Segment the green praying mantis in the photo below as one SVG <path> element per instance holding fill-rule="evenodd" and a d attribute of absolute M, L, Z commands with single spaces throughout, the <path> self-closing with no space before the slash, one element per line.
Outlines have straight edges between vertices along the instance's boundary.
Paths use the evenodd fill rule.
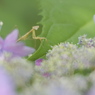
<path fill-rule="evenodd" d="M 31 33 L 32 33 L 32 38 L 37 40 L 37 39 L 41 41 L 42 40 L 44 39 L 47 40 L 45 37 L 40 37 L 36 36 L 36 35 L 35 31 L 38 30 L 39 26 L 33 26 L 31 30 L 21 37 L 16 41 L 26 40 Z"/>

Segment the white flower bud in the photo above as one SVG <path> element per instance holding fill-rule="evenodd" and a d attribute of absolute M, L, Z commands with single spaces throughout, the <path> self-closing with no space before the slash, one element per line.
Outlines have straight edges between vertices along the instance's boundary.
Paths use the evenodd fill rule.
<path fill-rule="evenodd" d="M 3 22 L 1 20 L 0 23 L 0 31 L 2 27 L 3 26 Z"/>
<path fill-rule="evenodd" d="M 93 17 L 94 22 L 95 24 L 95 14 Z"/>

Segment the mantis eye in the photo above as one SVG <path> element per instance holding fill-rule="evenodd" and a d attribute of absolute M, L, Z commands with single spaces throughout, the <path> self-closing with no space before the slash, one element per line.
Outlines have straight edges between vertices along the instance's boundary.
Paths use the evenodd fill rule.
<path fill-rule="evenodd" d="M 34 31 L 35 30 L 38 30 L 39 26 L 33 26 Z"/>

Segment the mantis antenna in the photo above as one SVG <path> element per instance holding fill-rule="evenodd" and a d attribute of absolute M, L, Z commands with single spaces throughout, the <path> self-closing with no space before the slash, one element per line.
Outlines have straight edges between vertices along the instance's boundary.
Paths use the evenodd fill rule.
<path fill-rule="evenodd" d="M 47 40 L 45 37 L 37 37 L 35 31 L 38 30 L 39 26 L 33 26 L 31 30 L 21 37 L 16 41 L 25 40 L 26 40 L 28 36 L 32 33 L 32 37 L 33 39 L 37 39 L 41 41 L 42 40 L 44 39 Z"/>

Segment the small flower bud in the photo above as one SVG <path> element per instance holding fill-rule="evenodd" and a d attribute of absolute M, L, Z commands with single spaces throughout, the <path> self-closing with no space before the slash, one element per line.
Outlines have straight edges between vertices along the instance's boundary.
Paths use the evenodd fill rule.
<path fill-rule="evenodd" d="M 93 17 L 94 22 L 95 24 L 95 14 Z"/>
<path fill-rule="evenodd" d="M 0 31 L 2 27 L 3 26 L 3 22 L 1 20 L 0 23 Z"/>

